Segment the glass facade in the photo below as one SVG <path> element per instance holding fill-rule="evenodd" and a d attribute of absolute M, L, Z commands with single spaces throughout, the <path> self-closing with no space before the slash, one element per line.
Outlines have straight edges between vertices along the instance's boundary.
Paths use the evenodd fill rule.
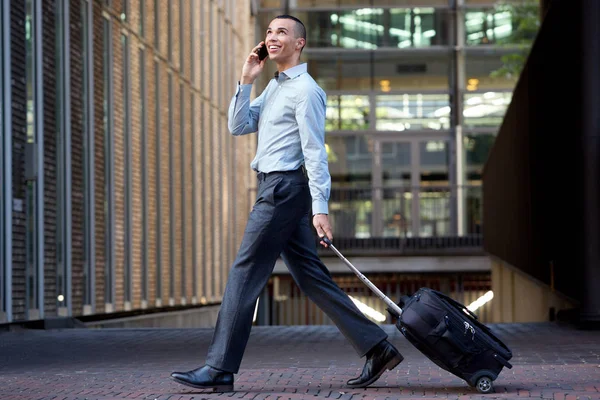
<path fill-rule="evenodd" d="M 497 131 L 511 100 L 511 94 L 518 76 L 505 69 L 506 60 L 523 49 L 522 44 L 533 39 L 534 31 L 522 28 L 530 9 L 490 2 L 474 5 L 468 4 L 454 8 L 454 2 L 446 0 L 414 0 L 400 7 L 396 1 L 376 0 L 298 0 L 294 1 L 260 0 L 257 32 L 264 32 L 274 17 L 285 12 L 300 18 L 307 28 L 307 46 L 301 55 L 311 75 L 327 93 L 326 140 L 332 183 L 330 207 L 335 236 L 352 238 L 461 236 L 481 233 L 481 173 Z M 276 65 L 267 62 L 267 76 L 271 77 Z M 256 41 L 265 39 L 260 33 Z"/>

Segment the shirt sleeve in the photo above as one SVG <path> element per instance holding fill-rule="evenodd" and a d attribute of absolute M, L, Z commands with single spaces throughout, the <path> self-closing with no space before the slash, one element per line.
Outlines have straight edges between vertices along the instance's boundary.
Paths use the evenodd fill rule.
<path fill-rule="evenodd" d="M 230 103 L 228 115 L 228 128 L 232 135 L 242 135 L 255 132 L 258 130 L 258 125 L 260 110 L 263 100 L 263 96 L 266 90 L 250 104 L 250 95 L 252 87 L 252 84 L 239 84 L 238 82 L 237 90 Z"/>
<path fill-rule="evenodd" d="M 308 174 L 309 184 L 312 200 L 312 208 L 313 214 L 328 214 L 328 202 L 330 194 L 331 180 L 328 168 L 328 162 L 325 141 L 326 94 L 318 87 L 309 90 L 305 93 L 300 94 L 300 98 L 296 106 L 296 116 L 306 169 Z"/>

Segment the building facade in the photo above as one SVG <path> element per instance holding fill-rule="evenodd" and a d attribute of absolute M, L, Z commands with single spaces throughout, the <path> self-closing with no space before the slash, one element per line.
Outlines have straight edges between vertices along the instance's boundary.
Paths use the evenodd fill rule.
<path fill-rule="evenodd" d="M 231 0 L 90 0 L 56 1 L 29 0 L 1 2 L 1 115 L 0 281 L 0 322 L 35 320 L 55 316 L 76 316 L 219 302 L 249 209 L 248 188 L 254 185 L 249 166 L 254 153 L 253 137 L 233 139 L 227 130 L 227 110 L 241 67 L 232 60 L 242 60 L 252 44 L 248 34 L 253 28 L 250 3 Z"/>
<path fill-rule="evenodd" d="M 269 23 L 279 14 L 291 14 L 302 20 L 307 28 L 307 43 L 302 55 L 310 73 L 327 94 L 326 140 L 332 183 L 330 214 L 337 246 L 357 263 L 392 300 L 425 286 L 441 290 L 469 307 L 471 303 L 482 321 L 492 322 L 492 279 L 489 260 L 483 251 L 483 227 L 482 176 L 484 165 L 508 107 L 525 58 L 540 25 L 538 1 L 449 0 L 256 0 L 258 13 L 255 43 L 263 40 Z M 295 324 L 332 323 L 298 289 L 282 265 L 277 265 L 274 277 L 261 300 L 258 319 L 265 324 Z M 338 284 L 363 308 L 370 310 L 377 322 L 391 322 L 383 304 L 327 250 L 320 251 Z M 275 65 L 267 62 L 268 72 L 263 74 L 257 89 L 262 90 L 273 75 Z"/>
<path fill-rule="evenodd" d="M 408 1 L 372 0 L 260 0 L 257 41 L 261 39 L 271 19 L 282 12 L 298 16 L 305 23 L 308 35 L 303 57 L 311 74 L 328 95 L 326 135 L 333 186 L 330 208 L 336 237 L 355 240 L 381 238 L 481 237 L 481 179 L 483 166 L 507 107 L 518 75 L 501 71 L 507 61 L 522 54 L 519 46 L 533 38 L 531 32 L 523 29 L 524 11 L 534 9 L 533 22 L 538 23 L 537 3 L 521 0 L 513 7 L 491 0 L 412 0 Z"/>

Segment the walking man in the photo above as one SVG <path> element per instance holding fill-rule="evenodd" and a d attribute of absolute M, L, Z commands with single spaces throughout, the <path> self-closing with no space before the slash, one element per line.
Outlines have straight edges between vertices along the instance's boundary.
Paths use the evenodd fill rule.
<path fill-rule="evenodd" d="M 171 377 L 179 383 L 201 389 L 213 388 L 218 391 L 233 391 L 233 374 L 238 372 L 250 333 L 256 301 L 268 281 L 277 259 L 281 255 L 297 285 L 331 319 L 350 342 L 360 357 L 367 356 L 361 375 L 348 381 L 347 385 L 354 388 L 366 387 L 376 381 L 385 370 L 391 370 L 403 360 L 402 355 L 388 342 L 386 333 L 362 314 L 344 292 L 334 283 L 328 270 L 318 257 L 313 233 L 309 224 L 313 224 L 319 237 L 333 238 L 328 216 L 328 204 L 331 181 L 329 173 L 324 139 L 326 95 L 307 72 L 307 65 L 300 62 L 300 55 L 306 43 L 306 30 L 301 21 L 292 16 L 282 15 L 275 18 L 268 27 L 265 41 L 256 46 L 248 56 L 243 67 L 241 78 L 229 109 L 229 129 L 234 136 L 258 132 L 257 152 L 251 166 L 257 172 L 258 184 L 257 198 L 249 217 L 240 248 L 229 275 L 214 334 L 204 366 L 187 372 L 172 372 Z M 278 71 L 259 97 L 250 103 L 250 95 L 252 84 L 264 68 L 266 59 L 260 60 L 258 53 L 263 44 L 267 45 L 269 59 L 276 63 Z"/>

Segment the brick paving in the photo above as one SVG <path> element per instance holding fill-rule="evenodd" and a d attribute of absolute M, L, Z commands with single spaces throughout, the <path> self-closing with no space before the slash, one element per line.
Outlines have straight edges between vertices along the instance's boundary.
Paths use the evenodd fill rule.
<path fill-rule="evenodd" d="M 0 400 L 43 399 L 137 399 L 178 400 L 223 398 L 260 399 L 402 399 L 406 398 L 481 399 L 501 398 L 506 399 L 538 398 L 547 399 L 600 399 L 600 332 L 578 330 L 571 327 L 544 323 L 540 324 L 506 324 L 490 325 L 494 331 L 513 351 L 513 370 L 504 369 L 494 384 L 496 393 L 482 395 L 458 378 L 440 369 L 414 349 L 392 325 L 383 326 L 390 338 L 405 356 L 404 362 L 391 372 L 386 372 L 374 386 L 364 389 L 345 388 L 346 380 L 359 374 L 365 359 L 359 359 L 341 334 L 333 326 L 254 327 L 240 371 L 235 380 L 235 392 L 218 394 L 182 386 L 168 379 L 171 371 L 192 369 L 202 364 L 212 333 L 210 329 L 80 329 L 45 331 L 33 330 L 0 333 Z"/>

